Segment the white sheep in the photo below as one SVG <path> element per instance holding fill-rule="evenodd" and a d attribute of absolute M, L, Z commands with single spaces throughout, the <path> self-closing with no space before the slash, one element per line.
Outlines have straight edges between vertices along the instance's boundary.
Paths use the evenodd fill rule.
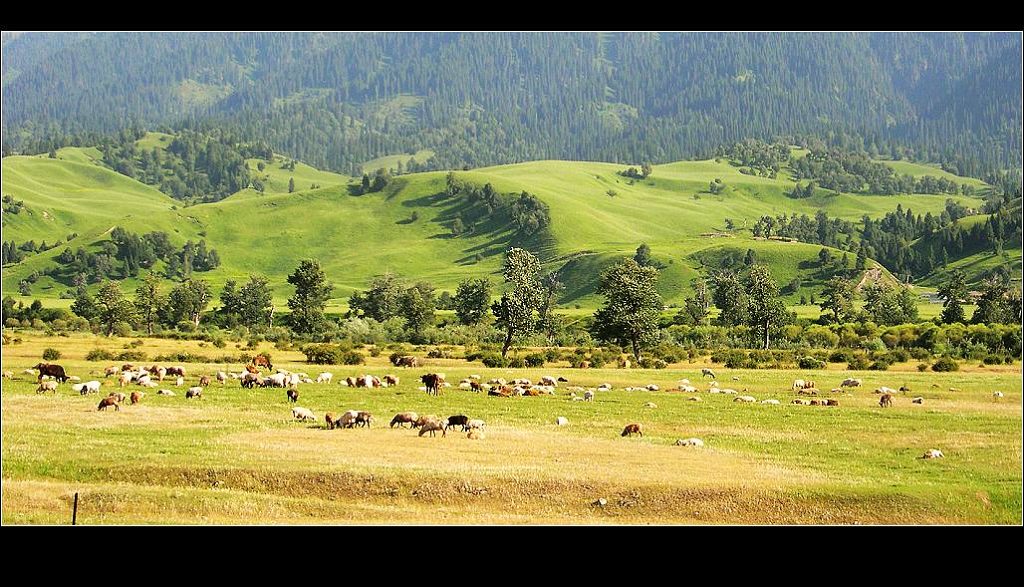
<path fill-rule="evenodd" d="M 994 400 L 998 401 L 998 400 L 1003 398 L 1004 396 L 1003 392 L 999 391 L 995 391 L 992 395 Z"/>
<path fill-rule="evenodd" d="M 678 439 L 675 444 L 679 446 L 704 447 L 704 443 L 701 439 L 697 438 L 689 438 L 685 439 Z"/>
<path fill-rule="evenodd" d="M 560 416 L 556 418 L 556 425 L 561 426 L 565 426 L 569 424 L 569 423 L 568 419 L 562 416 Z"/>
<path fill-rule="evenodd" d="M 696 402 L 700 402 L 704 400 L 698 396 L 692 396 L 688 398 L 688 401 Z"/>
<path fill-rule="evenodd" d="M 546 375 L 540 378 L 540 383 L 546 386 L 557 387 L 557 379 L 551 376 Z"/>
<path fill-rule="evenodd" d="M 644 404 L 645 409 L 646 408 L 657 408 L 657 405 L 653 402 L 648 402 Z"/>
<path fill-rule="evenodd" d="M 312 411 L 307 408 L 301 407 L 293 407 L 292 410 L 293 417 L 298 420 L 305 421 L 315 421 L 316 419 Z"/>
<path fill-rule="evenodd" d="M 678 381 L 681 386 L 684 385 L 690 385 L 690 383 L 689 379 L 685 378 Z"/>
<path fill-rule="evenodd" d="M 655 384 L 650 384 L 645 387 L 649 391 L 659 391 L 659 386 Z"/>
<path fill-rule="evenodd" d="M 68 376 L 67 379 L 68 382 L 74 382 L 76 383 L 81 382 L 81 378 L 78 376 Z"/>
<path fill-rule="evenodd" d="M 874 391 L 874 393 L 879 394 L 891 394 L 896 395 L 897 391 L 891 388 L 885 386 L 881 386 Z"/>
<path fill-rule="evenodd" d="M 612 385 L 609 383 L 601 383 L 597 388 L 598 391 L 609 391 L 612 389 Z"/>
<path fill-rule="evenodd" d="M 941 450 L 935 449 L 930 449 L 923 454 L 920 458 L 925 459 L 944 458 L 944 455 Z"/>
<path fill-rule="evenodd" d="M 924 398 L 919 396 L 912 399 L 912 403 L 917 404 L 923 404 Z"/>
<path fill-rule="evenodd" d="M 736 395 L 737 391 L 733 389 L 729 388 L 725 388 L 720 390 L 722 394 L 732 395 Z"/>
<path fill-rule="evenodd" d="M 161 389 L 157 391 L 157 395 L 170 396 L 175 396 L 176 394 L 172 390 L 166 389 Z"/>
<path fill-rule="evenodd" d="M 458 388 L 466 390 L 472 389 L 472 387 L 471 383 L 467 381 L 463 381 L 458 384 Z"/>
<path fill-rule="evenodd" d="M 697 388 L 691 385 L 687 384 L 681 384 L 678 389 L 682 392 L 687 393 L 693 393 L 697 392 Z"/>
<path fill-rule="evenodd" d="M 844 379 L 840 386 L 841 387 L 858 387 L 862 385 L 862 380 L 858 378 L 848 378 Z"/>
<path fill-rule="evenodd" d="M 13 379 L 14 374 L 13 371 L 8 370 L 4 370 L 6 371 L 3 371 L 3 378 L 9 380 Z"/>
<path fill-rule="evenodd" d="M 42 381 L 37 389 L 37 393 L 44 393 L 48 391 L 56 392 L 58 388 L 58 382 L 54 380 L 50 380 L 46 381 Z"/>
<path fill-rule="evenodd" d="M 753 396 L 745 395 L 741 395 L 734 398 L 733 402 L 748 403 L 753 403 L 757 401 Z"/>
<path fill-rule="evenodd" d="M 806 384 L 805 380 L 801 379 L 795 379 L 792 385 L 792 389 L 794 390 L 798 390 L 806 388 Z"/>
<path fill-rule="evenodd" d="M 180 387 L 184 385 L 185 381 L 184 377 L 182 376 L 177 376 L 175 382 L 175 386 Z"/>
<path fill-rule="evenodd" d="M 583 397 L 584 401 L 593 401 L 595 393 L 591 390 L 586 390 Z"/>
<path fill-rule="evenodd" d="M 709 385 L 709 387 L 715 388 L 719 387 L 719 385 L 717 381 L 712 381 Z"/>
<path fill-rule="evenodd" d="M 775 399 L 765 399 L 760 402 L 761 404 L 772 405 L 780 405 L 780 401 Z"/>
<path fill-rule="evenodd" d="M 466 427 L 469 429 L 483 429 L 485 425 L 484 421 L 480 419 L 472 419 L 467 421 Z"/>

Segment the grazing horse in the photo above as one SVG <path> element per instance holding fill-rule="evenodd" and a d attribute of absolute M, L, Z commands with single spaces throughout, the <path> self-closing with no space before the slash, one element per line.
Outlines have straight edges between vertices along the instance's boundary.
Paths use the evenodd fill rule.
<path fill-rule="evenodd" d="M 715 374 L 711 369 L 707 368 L 702 368 L 701 373 L 702 371 L 702 378 L 705 376 L 709 376 L 713 379 L 717 379 Z"/>
<path fill-rule="evenodd" d="M 269 370 L 273 370 L 273 366 L 268 356 L 262 353 L 253 357 L 251 364 L 255 367 L 265 367 Z"/>
<path fill-rule="evenodd" d="M 881 395 L 879 403 L 880 407 L 886 408 L 892 406 L 892 394 L 886 393 Z"/>

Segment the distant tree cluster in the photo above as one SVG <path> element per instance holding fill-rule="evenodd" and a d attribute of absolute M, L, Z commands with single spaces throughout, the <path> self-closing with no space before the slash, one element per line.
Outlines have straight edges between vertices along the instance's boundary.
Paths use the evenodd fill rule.
<path fill-rule="evenodd" d="M 88 251 L 79 246 L 73 253 L 70 248 L 66 248 L 54 260 L 61 266 L 50 271 L 68 276 L 76 276 L 88 283 L 93 283 L 106 279 L 121 279 L 137 276 L 142 269 L 151 269 L 158 260 L 165 262 L 164 276 L 171 279 L 189 279 L 194 271 L 209 271 L 219 266 L 221 261 L 216 249 L 208 248 L 205 239 L 195 243 L 190 240 L 178 250 L 171 244 L 167 232 L 155 231 L 141 235 L 116 226 L 111 232 L 109 241 L 101 241 L 98 252 Z"/>
<path fill-rule="evenodd" d="M 794 179 L 805 179 L 814 180 L 820 187 L 841 192 L 883 194 L 921 193 L 926 194 L 958 194 L 969 189 L 947 178 L 924 176 L 916 179 L 909 175 L 897 174 L 893 168 L 885 164 L 872 161 L 866 153 L 845 151 L 833 148 L 825 150 L 813 151 L 806 156 L 795 160 L 791 163 Z"/>
<path fill-rule="evenodd" d="M 551 223 L 549 206 L 536 196 L 524 191 L 518 194 L 499 194 L 489 182 L 480 187 L 459 180 L 454 173 L 448 173 L 446 180 L 446 193 L 449 197 L 462 199 L 465 203 L 461 208 L 459 214 L 452 222 L 451 226 L 453 234 L 473 233 L 478 224 L 497 221 L 510 226 L 523 235 L 532 235 L 544 231 Z"/>
<path fill-rule="evenodd" d="M 734 163 L 742 167 L 740 171 L 749 175 L 758 175 L 764 177 L 775 178 L 779 170 L 790 162 L 790 150 L 788 145 L 782 142 L 769 143 L 755 139 L 747 139 L 728 146 L 719 147 L 715 151 L 715 156 L 728 158 Z"/>

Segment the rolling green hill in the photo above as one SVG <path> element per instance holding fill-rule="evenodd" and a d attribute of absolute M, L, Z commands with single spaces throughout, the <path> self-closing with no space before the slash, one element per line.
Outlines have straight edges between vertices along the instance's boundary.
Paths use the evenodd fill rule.
<path fill-rule="evenodd" d="M 284 278 L 305 257 L 319 258 L 335 287 L 332 307 L 340 307 L 354 290 L 365 288 L 370 277 L 388 271 L 432 281 L 439 289 L 452 290 L 461 278 L 488 275 L 497 283 L 502 254 L 511 243 L 526 246 L 541 256 L 547 270 L 559 270 L 567 288 L 561 302 L 567 306 L 595 307 L 600 301 L 594 292 L 600 270 L 621 256 L 631 256 L 642 241 L 650 245 L 654 258 L 664 266 L 659 287 L 667 303 L 680 304 L 703 266 L 732 251 L 741 254 L 752 248 L 760 261 L 768 264 L 781 285 L 799 277 L 803 289 L 786 297 L 791 304 L 821 286 L 815 270 L 819 245 L 752 238 L 750 228 L 761 215 L 785 212 L 812 215 L 821 208 L 831 216 L 858 222 L 862 215 L 880 216 L 901 204 L 919 213 L 942 211 L 947 196 L 917 195 L 887 196 L 836 194 L 797 200 L 784 195 L 793 187 L 792 181 L 743 175 L 724 161 L 687 161 L 658 166 L 646 180 L 632 180 L 617 174 L 622 165 L 590 162 L 542 161 L 457 172 L 458 179 L 475 184 L 492 183 L 499 192 L 530 191 L 549 205 L 552 223 L 546 235 L 520 242 L 511 227 L 482 223 L 474 233 L 452 238 L 448 222 L 463 204 L 445 195 L 445 172 L 417 173 L 394 178 L 384 191 L 357 196 L 349 189 L 348 178 L 297 164 L 295 172 L 281 168 L 284 159 L 276 159 L 259 174 L 267 179 L 265 194 L 246 189 L 219 202 L 176 207 L 174 201 L 154 189 L 100 167 L 80 162 L 89 158 L 89 151 L 62 149 L 58 159 L 10 157 L 3 159 L 4 192 L 24 201 L 27 209 L 17 215 L 4 214 L 4 239 L 53 241 L 75 231 L 79 235 L 65 246 L 94 247 L 115 224 L 136 232 L 166 231 L 176 245 L 203 238 L 221 254 L 222 267 L 196 275 L 211 282 L 217 292 L 226 279 L 243 279 L 252 271 L 270 276 L 279 306 L 292 293 Z M 50 266 L 64 245 L 4 268 L 3 294 L 15 294 L 20 279 Z M 33 285 L 33 297 L 56 298 L 69 287 L 44 276 Z M 708 183 L 717 177 L 727 185 L 723 193 L 709 194 Z M 978 207 L 980 199 L 954 196 L 965 205 Z M 287 194 L 287 178 L 295 176 L 297 192 Z M 725 230 L 727 217 L 736 225 L 732 233 Z M 320 183 L 321 189 L 307 190 L 309 183 Z"/>

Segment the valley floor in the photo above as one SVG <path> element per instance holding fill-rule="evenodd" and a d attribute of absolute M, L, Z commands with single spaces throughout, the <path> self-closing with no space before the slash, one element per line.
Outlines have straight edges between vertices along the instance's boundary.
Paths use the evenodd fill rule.
<path fill-rule="evenodd" d="M 170 398 L 149 392 L 139 405 L 98 413 L 96 395 L 81 397 L 64 384 L 56 394 L 35 394 L 35 377 L 24 373 L 48 346 L 62 350 L 68 374 L 104 381 L 103 396 L 117 386 L 101 372 L 109 364 L 83 361 L 92 348 L 124 349 L 132 339 L 41 336 L 18 332 L 22 342 L 3 346 L 3 367 L 16 375 L 2 384 L 3 524 L 67 524 L 75 492 L 79 494 L 79 524 L 345 524 L 462 523 L 523 524 L 909 524 L 920 523 L 1021 524 L 1021 366 L 970 367 L 955 373 L 918 373 L 908 364 L 889 372 L 728 370 L 714 366 L 720 385 L 760 399 L 777 398 L 782 405 L 736 404 L 734 395 L 712 394 L 696 363 L 663 370 L 488 369 L 459 360 L 428 360 L 423 368 L 397 370 L 382 355 L 359 367 L 305 365 L 299 352 L 268 348 L 278 367 L 311 373 L 333 372 L 334 385 L 301 385 L 298 405 L 312 409 L 319 422 L 297 423 L 282 389 L 245 390 L 235 382 L 207 387 L 202 400 L 185 400 L 183 391 L 201 375 L 241 365 L 187 364 L 188 382 Z M 501 399 L 451 387 L 436 399 L 417 390 L 419 374 L 441 370 L 455 385 L 463 376 L 539 378 L 543 374 L 568 378 L 553 396 Z M 460 431 L 432 438 L 387 425 L 394 413 L 407 410 L 440 415 L 466 414 L 486 421 L 485 439 L 473 441 Z M 825 395 L 839 398 L 840 407 L 792 406 L 794 378 L 815 379 Z M 323 413 L 367 409 L 377 418 L 369 429 L 325 430 Z M 360 373 L 400 375 L 398 387 L 372 390 L 348 388 L 336 382 Z M 151 356 L 175 350 L 221 354 L 197 342 L 144 339 L 140 350 Z M 606 381 L 614 387 L 591 402 L 570 401 L 566 385 L 593 387 Z M 890 409 L 881 409 L 873 388 L 909 386 Z M 863 378 L 864 386 L 842 395 L 827 392 L 847 376 Z M 644 438 L 621 438 L 624 424 L 642 423 Z M 704 448 L 675 447 L 676 438 L 701 437 Z M 673 390 L 686 377 L 701 391 L 691 395 Z M 931 447 L 944 451 L 944 459 L 919 459 Z M 624 391 L 624 386 L 660 385 L 661 391 Z M 568 417 L 569 426 L 555 426 L 557 416 Z"/>

